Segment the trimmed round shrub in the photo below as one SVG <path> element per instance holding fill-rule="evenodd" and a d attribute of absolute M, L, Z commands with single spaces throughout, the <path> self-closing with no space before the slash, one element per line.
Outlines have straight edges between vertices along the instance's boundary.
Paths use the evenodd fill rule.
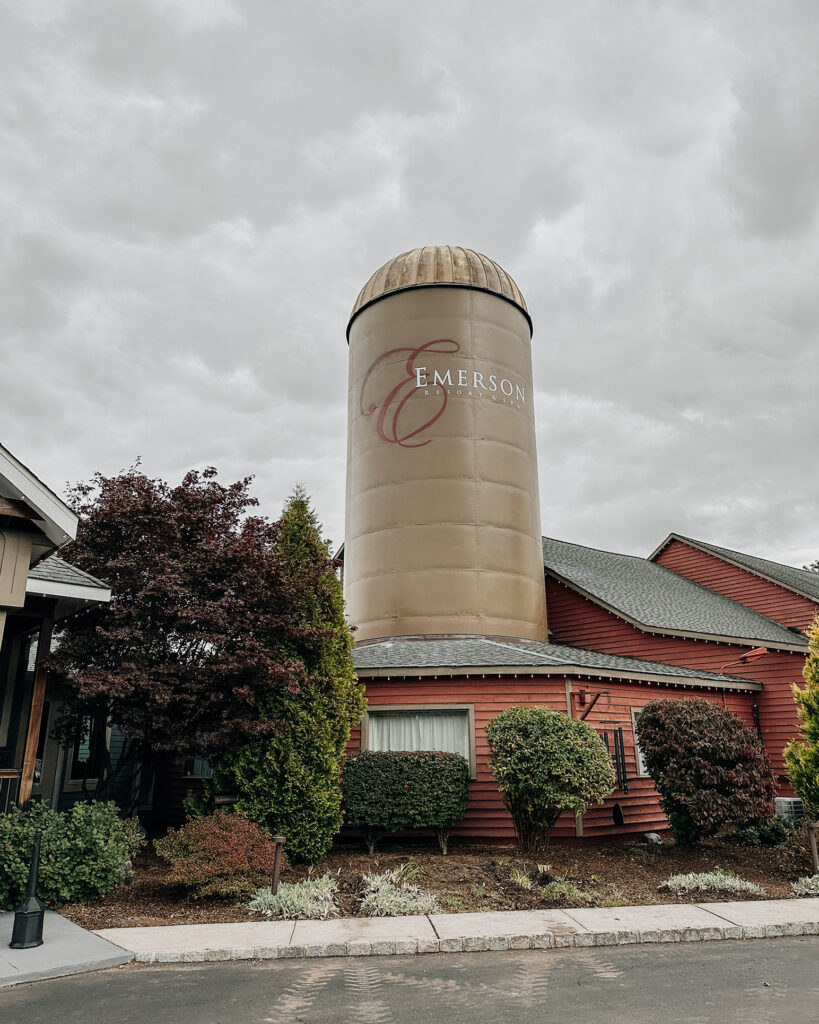
<path fill-rule="evenodd" d="M 409 829 L 435 829 L 443 854 L 447 853 L 449 827 L 464 816 L 467 804 L 469 775 L 469 764 L 461 754 L 436 751 L 367 751 L 346 759 L 344 770 L 344 796 L 348 824 L 360 826 L 371 855 L 378 840 L 387 832 Z"/>
<path fill-rule="evenodd" d="M 79 802 L 66 812 L 58 812 L 44 803 L 35 804 L 25 811 L 15 808 L 0 817 L 0 909 L 13 909 L 25 896 L 36 830 L 42 831 L 38 895 L 51 908 L 70 903 L 86 903 L 106 893 L 125 879 L 129 858 L 139 845 L 132 828 L 120 819 L 115 803 Z"/>
<path fill-rule="evenodd" d="M 597 733 L 587 724 L 541 706 L 507 708 L 486 725 L 486 734 L 490 749 L 490 768 L 499 786 L 504 803 L 512 817 L 518 842 L 523 852 L 532 853 L 544 847 L 559 816 L 566 811 L 582 812 L 594 802 L 601 803 L 614 790 L 615 776 L 610 755 Z"/>
<path fill-rule="evenodd" d="M 660 802 L 676 841 L 682 845 L 690 845 L 729 826 L 765 825 L 773 817 L 777 780 L 758 735 L 736 715 L 715 702 L 699 698 L 678 700 L 660 699 L 646 704 L 637 721 L 637 735 L 646 767 L 660 795 Z"/>
<path fill-rule="evenodd" d="M 156 854 L 170 865 L 169 881 L 191 890 L 193 896 L 243 897 L 268 884 L 274 869 L 275 845 L 265 831 L 238 812 L 218 811 L 212 815 L 191 819 L 179 829 L 170 829 L 165 837 L 154 841 Z"/>

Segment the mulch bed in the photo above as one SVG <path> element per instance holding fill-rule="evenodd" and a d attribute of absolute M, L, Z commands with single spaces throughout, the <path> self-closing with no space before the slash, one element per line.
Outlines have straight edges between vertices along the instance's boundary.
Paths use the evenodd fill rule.
<path fill-rule="evenodd" d="M 537 859 L 550 865 L 550 876 L 563 876 L 584 892 L 583 900 L 549 900 L 536 882 L 529 891 L 512 880 L 513 868 L 537 875 L 536 862 L 521 857 L 514 847 L 455 846 L 445 858 L 433 847 L 384 843 L 372 858 L 355 848 L 339 848 L 312 869 L 315 876 L 328 872 L 338 878 L 342 913 L 355 915 L 362 874 L 380 872 L 411 860 L 420 868 L 419 886 L 437 895 L 445 912 L 525 910 L 556 907 L 638 905 L 755 898 L 749 894 L 700 893 L 680 898 L 656 887 L 672 874 L 709 871 L 718 866 L 764 887 L 768 899 L 791 897 L 790 882 L 800 875 L 790 867 L 781 848 L 747 848 L 725 840 L 710 840 L 693 849 L 681 848 L 668 839 L 658 846 L 551 847 Z M 87 929 L 244 921 L 255 918 L 231 900 L 196 899 L 167 882 L 167 866 L 149 849 L 137 859 L 135 879 L 86 906 L 72 905 L 60 909 L 62 914 Z M 282 881 L 300 881 L 308 875 L 306 867 L 287 865 L 282 873 Z"/>

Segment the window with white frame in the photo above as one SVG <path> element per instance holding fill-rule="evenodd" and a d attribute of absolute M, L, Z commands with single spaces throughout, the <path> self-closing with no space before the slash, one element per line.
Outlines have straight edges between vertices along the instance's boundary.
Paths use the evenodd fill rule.
<path fill-rule="evenodd" d="M 632 708 L 631 712 L 634 742 L 634 746 L 636 773 L 640 777 L 649 777 L 649 773 L 646 767 L 642 751 L 638 742 L 637 729 L 637 722 L 642 709 Z"/>
<path fill-rule="evenodd" d="M 434 750 L 458 753 L 467 759 L 473 778 L 475 773 L 474 728 L 474 708 L 470 705 L 403 706 L 368 707 L 361 741 L 364 748 L 374 751 L 411 751 Z"/>

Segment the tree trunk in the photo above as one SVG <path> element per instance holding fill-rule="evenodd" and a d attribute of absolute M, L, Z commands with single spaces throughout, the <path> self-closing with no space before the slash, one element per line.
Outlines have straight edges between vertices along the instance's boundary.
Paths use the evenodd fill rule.
<path fill-rule="evenodd" d="M 384 831 L 380 829 L 368 826 L 362 826 L 362 836 L 367 846 L 370 857 L 374 854 L 376 843 L 384 836 Z"/>

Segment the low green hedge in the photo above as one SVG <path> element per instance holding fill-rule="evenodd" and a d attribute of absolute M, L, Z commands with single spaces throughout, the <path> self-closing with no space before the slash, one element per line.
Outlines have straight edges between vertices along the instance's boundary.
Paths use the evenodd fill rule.
<path fill-rule="evenodd" d="M 387 832 L 411 829 L 435 829 L 443 854 L 447 852 L 449 830 L 452 824 L 462 818 L 466 812 L 469 777 L 469 764 L 461 754 L 435 751 L 413 752 L 364 752 L 346 759 L 344 770 L 344 797 L 348 824 L 360 826 L 371 855 L 378 840 Z"/>
<path fill-rule="evenodd" d="M 137 837 L 132 826 L 121 819 L 114 803 L 82 802 L 61 813 L 40 802 L 24 812 L 16 807 L 0 818 L 0 909 L 11 910 L 25 897 L 35 833 L 39 828 L 42 832 L 38 895 L 48 906 L 57 907 L 69 903 L 84 903 L 104 894 L 125 879 L 130 857 L 143 839 Z"/>

